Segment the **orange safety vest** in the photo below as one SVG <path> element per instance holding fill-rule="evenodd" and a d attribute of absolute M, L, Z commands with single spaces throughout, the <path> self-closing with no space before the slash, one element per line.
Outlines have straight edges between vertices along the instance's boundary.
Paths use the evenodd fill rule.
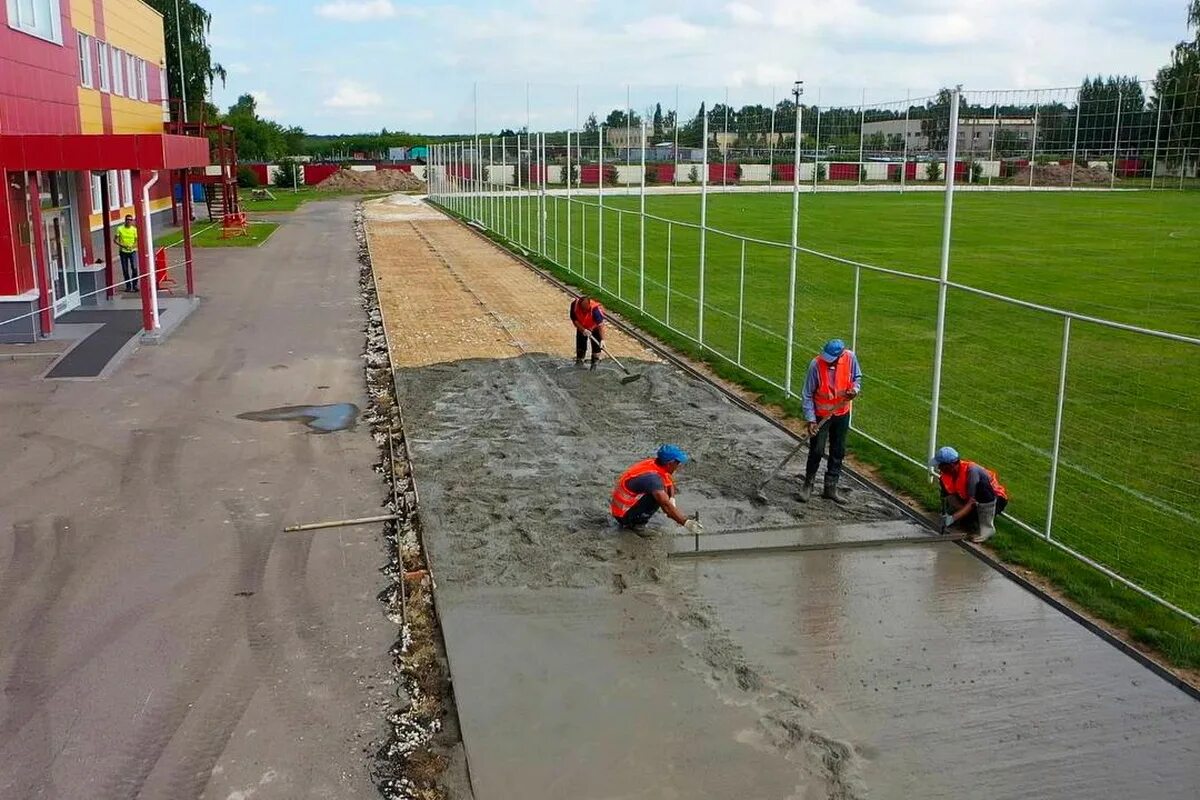
<path fill-rule="evenodd" d="M 939 478 L 942 486 L 946 493 L 956 496 L 965 503 L 971 499 L 968 494 L 968 478 L 971 467 L 976 466 L 975 462 L 960 460 L 958 473 L 951 473 L 939 472 Z M 988 476 L 993 490 L 998 497 L 1008 499 L 1006 488 L 1000 484 L 995 473 L 989 469 L 983 468 Z"/>
<path fill-rule="evenodd" d="M 635 493 L 628 488 L 628 483 L 633 479 L 649 473 L 656 473 L 661 477 L 664 483 L 664 488 L 669 494 L 673 488 L 673 483 L 671 475 L 666 468 L 659 465 L 653 457 L 639 462 L 633 465 L 620 476 L 613 491 L 610 506 L 610 511 L 615 518 L 620 519 L 643 497 L 645 493 Z"/>
<path fill-rule="evenodd" d="M 838 408 L 846 397 L 843 396 L 853 388 L 853 381 L 850 369 L 852 351 L 846 349 L 835 364 L 833 385 L 830 384 L 828 365 L 820 355 L 817 356 L 818 366 L 818 385 L 813 396 L 815 415 L 819 418 L 828 417 L 831 413 L 835 416 L 850 414 L 852 403 L 846 403 L 844 407 Z"/>
<path fill-rule="evenodd" d="M 571 303 L 571 316 L 575 322 L 589 332 L 596 327 L 593 314 L 594 310 L 599 309 L 603 316 L 605 313 L 602 305 L 593 300 L 587 308 L 581 308 L 582 304 L 578 298 Z"/>

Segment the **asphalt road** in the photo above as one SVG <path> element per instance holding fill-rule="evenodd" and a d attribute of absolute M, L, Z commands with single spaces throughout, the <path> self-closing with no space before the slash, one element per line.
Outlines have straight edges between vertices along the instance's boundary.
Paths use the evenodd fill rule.
<path fill-rule="evenodd" d="M 164 345 L 139 348 L 107 381 L 38 382 L 20 362 L 0 365 L 0 465 L 0 788 L 2 798 L 377 798 L 369 773 L 374 747 L 384 736 L 384 708 L 394 697 L 387 651 L 397 633 L 374 596 L 386 583 L 377 569 L 387 560 L 377 526 L 295 534 L 281 532 L 286 523 L 376 514 L 384 490 L 372 468 L 377 455 L 367 427 L 316 435 L 298 421 L 255 422 L 236 415 L 284 406 L 348 402 L 363 407 L 362 330 L 350 201 L 308 204 L 258 250 L 199 251 L 197 281 L 204 303 Z"/>

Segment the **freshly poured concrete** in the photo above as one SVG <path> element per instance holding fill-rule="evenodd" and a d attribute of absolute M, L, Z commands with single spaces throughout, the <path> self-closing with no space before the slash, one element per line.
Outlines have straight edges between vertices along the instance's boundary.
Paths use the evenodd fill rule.
<path fill-rule="evenodd" d="M 396 376 L 421 498 L 421 510 L 475 795 L 482 800 L 657 798 L 1195 797 L 1200 783 L 1200 705 L 951 543 L 716 558 L 667 559 L 679 528 L 660 518 L 651 539 L 616 530 L 607 514 L 609 492 L 619 472 L 666 440 L 680 444 L 695 457 L 677 476 L 683 510 L 699 510 L 710 532 L 783 525 L 846 540 L 913 531 L 871 493 L 857 487 L 850 511 L 819 498 L 800 505 L 787 488 L 795 473 L 772 484 L 769 506 L 752 502 L 754 485 L 793 445 L 773 428 L 667 364 L 632 363 L 646 378 L 624 387 L 613 369 L 592 373 L 571 368 L 564 296 L 562 353 L 465 357 L 460 349 L 443 364 L 426 355 Z M 488 256 L 487 276 L 496 286 L 528 275 L 501 256 Z M 514 305 L 501 326 L 482 313 L 477 323 L 504 341 L 526 323 Z M 457 259 L 451 224 L 423 220 L 424 233 Z M 389 325 L 412 325 L 400 297 Z M 471 283 L 485 307 L 492 295 Z"/>

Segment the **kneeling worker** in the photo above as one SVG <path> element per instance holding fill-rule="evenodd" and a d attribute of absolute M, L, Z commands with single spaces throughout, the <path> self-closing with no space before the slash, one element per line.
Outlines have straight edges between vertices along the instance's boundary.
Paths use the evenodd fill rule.
<path fill-rule="evenodd" d="M 999 481 L 995 473 L 973 462 L 961 459 L 955 448 L 944 446 L 937 451 L 931 465 L 936 467 L 939 473 L 941 494 L 943 501 L 943 526 L 947 529 L 959 522 L 973 518 L 978 523 L 978 534 L 971 539 L 975 542 L 985 542 L 995 534 L 995 517 L 1003 512 L 1008 502 L 1007 491 Z"/>
<path fill-rule="evenodd" d="M 569 316 L 576 329 L 575 344 L 577 366 L 582 365 L 588 348 L 589 340 L 591 343 L 591 369 L 595 369 L 599 359 L 605 332 L 605 311 L 600 303 L 590 298 L 585 293 L 581 293 L 578 298 L 572 301 L 569 307 Z"/>
<path fill-rule="evenodd" d="M 690 519 L 677 509 L 674 498 L 676 493 L 672 477 L 677 468 L 688 461 L 688 456 L 675 445 L 664 445 L 659 448 L 655 457 L 638 462 L 625 471 L 618 480 L 612 494 L 610 509 L 613 516 L 622 528 L 637 528 L 645 525 L 659 509 L 676 523 L 694 534 L 704 533 L 698 519 Z"/>

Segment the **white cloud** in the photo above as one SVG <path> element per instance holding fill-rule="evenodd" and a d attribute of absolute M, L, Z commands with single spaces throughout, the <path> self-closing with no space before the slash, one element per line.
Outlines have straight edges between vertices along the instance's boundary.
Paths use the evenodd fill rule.
<path fill-rule="evenodd" d="M 704 38 L 707 29 L 673 15 L 656 15 L 625 26 L 625 33 L 632 38 L 650 39 L 661 42 L 666 41 L 694 41 Z"/>
<path fill-rule="evenodd" d="M 339 84 L 335 93 L 325 101 L 324 105 L 328 108 L 352 111 L 364 111 L 383 105 L 383 97 L 376 92 L 354 81 L 344 81 Z"/>
<path fill-rule="evenodd" d="M 272 97 L 264 90 L 253 89 L 248 92 L 254 99 L 256 104 L 256 111 L 259 117 L 270 119 L 275 119 L 281 116 L 281 110 Z"/>
<path fill-rule="evenodd" d="M 234 62 L 226 65 L 226 70 L 229 75 L 245 75 L 250 74 L 252 70 L 247 64 L 239 62 Z"/>
<path fill-rule="evenodd" d="M 397 16 L 397 7 L 389 0 L 335 0 L 316 7 L 315 13 L 320 16 L 339 21 L 356 22 L 393 18 Z"/>
<path fill-rule="evenodd" d="M 734 2 L 726 5 L 725 10 L 733 21 L 738 24 L 747 25 L 757 25 L 764 21 L 765 17 L 762 12 L 752 6 L 742 2 Z"/>

